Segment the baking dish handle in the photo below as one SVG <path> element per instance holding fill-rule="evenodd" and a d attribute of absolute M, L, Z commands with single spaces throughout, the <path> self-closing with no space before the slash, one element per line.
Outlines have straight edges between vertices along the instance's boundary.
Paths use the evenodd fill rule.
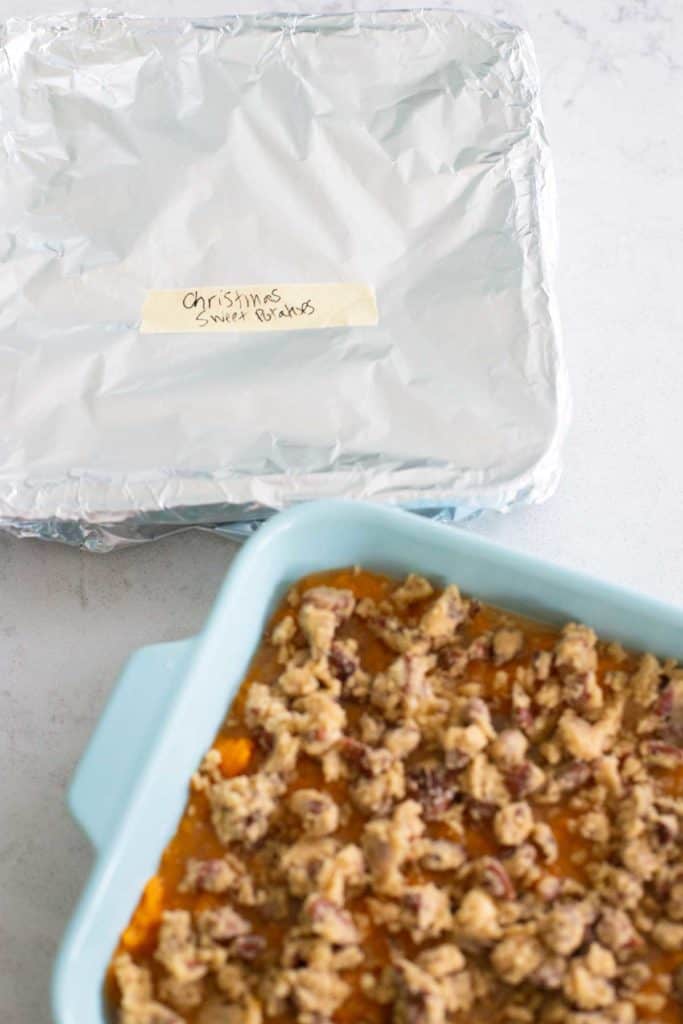
<path fill-rule="evenodd" d="M 194 647 L 194 639 L 143 647 L 131 657 L 114 689 L 99 723 L 77 768 L 69 791 L 68 802 L 72 814 L 98 850 L 102 849 L 110 838 L 126 802 L 133 782 L 140 774 L 153 738 L 183 677 Z"/>

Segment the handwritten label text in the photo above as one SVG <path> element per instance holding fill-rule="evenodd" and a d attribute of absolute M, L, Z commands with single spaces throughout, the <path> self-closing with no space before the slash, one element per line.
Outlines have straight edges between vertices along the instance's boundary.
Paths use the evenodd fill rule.
<path fill-rule="evenodd" d="M 222 288 L 195 287 L 184 290 L 155 290 L 148 292 L 143 309 L 141 333 L 210 332 L 244 332 L 377 324 L 377 310 L 374 289 L 366 285 L 354 283 L 329 284 L 245 285 Z"/>

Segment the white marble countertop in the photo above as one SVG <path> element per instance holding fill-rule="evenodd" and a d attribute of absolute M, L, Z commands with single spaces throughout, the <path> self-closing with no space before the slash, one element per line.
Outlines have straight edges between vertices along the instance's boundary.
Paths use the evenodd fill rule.
<path fill-rule="evenodd" d="M 500 518 L 481 519 L 468 528 L 510 545 L 683 604 L 683 308 L 681 278 L 683 262 L 683 7 L 679 0 L 471 0 L 468 7 L 526 25 L 534 38 L 542 75 L 545 116 L 556 163 L 561 243 L 559 289 L 575 407 L 561 487 L 549 504 Z M 64 809 L 65 787 L 106 697 L 129 653 L 142 644 L 189 635 L 200 626 L 231 557 L 231 545 L 210 535 L 186 535 L 109 556 L 94 556 L 44 543 L 0 537 L 0 998 L 3 1024 L 39 1024 L 50 1019 L 48 989 L 52 958 L 69 913 L 89 870 L 91 852 Z M 50 0 L 0 0 L 0 16 L 62 10 L 72 4 Z M 195 6 L 184 0 L 130 0 L 126 8 L 135 13 L 182 13 Z M 200 5 L 202 14 L 225 13 L 229 5 L 208 0 Z"/>

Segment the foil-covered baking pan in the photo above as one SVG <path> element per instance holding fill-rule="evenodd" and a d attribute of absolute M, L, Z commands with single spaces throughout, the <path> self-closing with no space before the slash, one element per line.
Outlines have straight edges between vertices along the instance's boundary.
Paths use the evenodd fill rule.
<path fill-rule="evenodd" d="M 557 482 L 569 403 L 552 281 L 555 248 L 553 175 L 539 105 L 537 73 L 530 39 L 516 27 L 448 10 L 416 10 L 362 14 L 233 16 L 216 19 L 146 19 L 106 13 L 10 20 L 4 27 L 0 60 L 0 265 L 0 527 L 102 550 L 195 525 L 241 534 L 284 505 L 321 497 L 342 496 L 398 504 L 445 519 L 547 498 Z M 141 331 L 151 295 L 167 290 L 233 295 L 264 281 L 263 289 L 359 286 L 376 302 L 376 318 L 326 314 L 325 327 L 289 319 L 266 331 L 234 326 L 205 333 L 184 320 Z"/>

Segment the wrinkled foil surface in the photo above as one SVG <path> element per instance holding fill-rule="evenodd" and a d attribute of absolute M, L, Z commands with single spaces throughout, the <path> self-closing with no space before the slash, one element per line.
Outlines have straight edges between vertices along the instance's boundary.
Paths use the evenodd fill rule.
<path fill-rule="evenodd" d="M 569 406 L 553 291 L 554 191 L 531 42 L 520 29 L 445 9 L 362 14 L 233 16 L 207 20 L 145 19 L 103 13 L 10 21 L 4 26 L 0 62 L 0 127 L 4 151 L 0 172 L 0 526 L 16 532 L 105 550 L 191 526 L 212 527 L 239 537 L 281 506 L 312 498 L 338 496 L 396 503 L 445 520 L 548 498 L 556 485 Z M 147 290 L 257 282 L 363 282 L 377 289 L 378 325 L 261 333 L 140 335 L 141 311 Z"/>

